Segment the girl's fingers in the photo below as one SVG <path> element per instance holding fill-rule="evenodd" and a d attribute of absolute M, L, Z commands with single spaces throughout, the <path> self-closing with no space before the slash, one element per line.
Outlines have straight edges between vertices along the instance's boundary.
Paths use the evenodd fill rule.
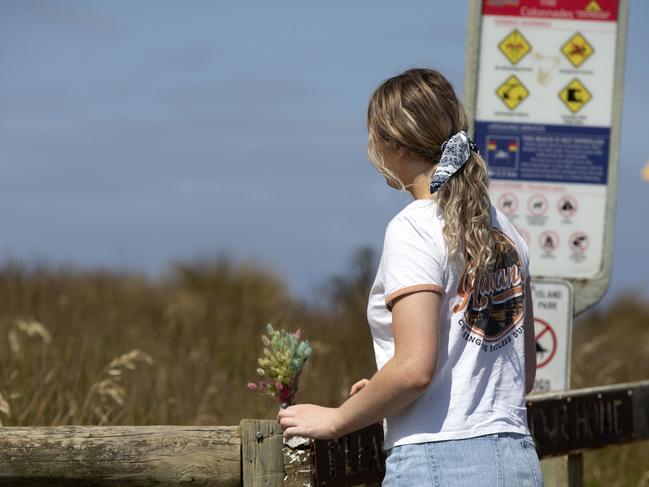
<path fill-rule="evenodd" d="M 354 395 L 357 392 L 365 386 L 369 380 L 367 379 L 362 379 L 353 385 L 351 390 L 350 392 L 350 396 Z"/>
<path fill-rule="evenodd" d="M 280 426 L 285 430 L 287 429 L 285 428 L 297 426 L 298 422 L 294 419 L 291 417 L 283 417 L 279 422 Z"/>

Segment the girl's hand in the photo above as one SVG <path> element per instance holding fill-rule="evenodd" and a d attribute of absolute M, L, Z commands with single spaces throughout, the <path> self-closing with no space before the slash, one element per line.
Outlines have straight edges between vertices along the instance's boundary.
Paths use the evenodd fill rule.
<path fill-rule="evenodd" d="M 368 379 L 364 378 L 355 383 L 352 387 L 349 395 L 350 397 L 352 396 L 364 387 L 369 381 Z"/>
<path fill-rule="evenodd" d="M 296 404 L 288 407 L 284 409 L 280 408 L 277 419 L 283 431 L 284 439 L 288 439 L 294 436 L 300 436 L 315 439 L 326 439 L 324 440 L 336 439 L 340 436 L 338 432 L 338 426 L 340 421 L 340 417 L 338 408 L 324 407 L 312 404 Z"/>

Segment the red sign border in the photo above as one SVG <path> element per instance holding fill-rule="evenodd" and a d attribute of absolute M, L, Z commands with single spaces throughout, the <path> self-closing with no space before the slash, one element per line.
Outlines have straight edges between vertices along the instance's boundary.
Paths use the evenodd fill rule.
<path fill-rule="evenodd" d="M 576 20 L 599 21 L 618 21 L 619 0 L 595 0 L 602 10 L 596 12 L 592 12 L 585 9 L 586 5 L 593 0 L 557 0 L 553 1 L 543 0 L 482 0 L 482 15 L 498 15 L 533 18 L 541 18 L 549 20 Z"/>

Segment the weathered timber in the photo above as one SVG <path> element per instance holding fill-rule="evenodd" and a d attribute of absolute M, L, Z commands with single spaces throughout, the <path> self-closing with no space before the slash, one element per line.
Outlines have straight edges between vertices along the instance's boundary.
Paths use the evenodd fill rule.
<path fill-rule="evenodd" d="M 379 485 L 384 478 L 386 455 L 384 449 L 383 439 L 384 434 L 382 422 L 377 422 L 335 440 L 315 440 L 314 448 L 315 465 L 316 469 L 315 476 L 318 487 L 341 487 L 361 485 Z"/>
<path fill-rule="evenodd" d="M 570 390 L 563 392 L 552 392 L 530 395 L 527 400 L 528 420 L 531 432 L 535 439 L 540 458 L 564 455 L 615 444 L 627 443 L 649 439 L 649 380 Z"/>
<path fill-rule="evenodd" d="M 241 454 L 242 460 L 242 477 L 243 485 L 247 487 L 282 487 L 284 483 L 283 450 L 283 432 L 279 423 L 275 420 L 242 419 L 239 424 L 242 444 Z"/>
<path fill-rule="evenodd" d="M 50 427 L 0 427 L 0 486 L 51 486 L 60 485 L 115 486 L 119 485 L 138 486 L 172 486 L 189 484 L 203 486 L 241 486 L 241 440 L 238 426 L 54 426 Z"/>

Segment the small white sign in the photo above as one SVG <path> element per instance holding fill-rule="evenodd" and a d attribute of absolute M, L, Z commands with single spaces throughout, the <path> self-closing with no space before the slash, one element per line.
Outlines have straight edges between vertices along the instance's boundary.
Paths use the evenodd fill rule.
<path fill-rule="evenodd" d="M 568 281 L 550 281 L 538 279 L 532 279 L 533 308 L 535 323 L 535 334 L 537 367 L 534 387 L 531 393 L 568 390 L 570 386 L 570 357 L 573 315 L 573 287 Z"/>

